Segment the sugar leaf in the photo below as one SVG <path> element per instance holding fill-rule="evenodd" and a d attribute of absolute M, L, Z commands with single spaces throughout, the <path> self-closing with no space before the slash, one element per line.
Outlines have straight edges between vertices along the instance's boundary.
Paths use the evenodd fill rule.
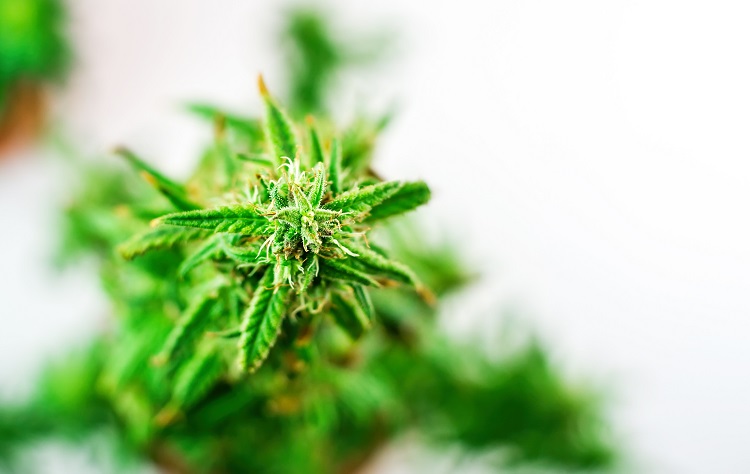
<path fill-rule="evenodd" d="M 274 273 L 272 269 L 268 269 L 259 283 L 248 308 L 244 313 L 240 329 L 241 333 L 238 346 L 240 352 L 239 361 L 240 368 L 244 371 L 255 372 L 267 357 L 279 334 L 284 316 L 286 312 L 285 302 L 288 291 L 287 287 L 281 287 L 274 289 Z"/>

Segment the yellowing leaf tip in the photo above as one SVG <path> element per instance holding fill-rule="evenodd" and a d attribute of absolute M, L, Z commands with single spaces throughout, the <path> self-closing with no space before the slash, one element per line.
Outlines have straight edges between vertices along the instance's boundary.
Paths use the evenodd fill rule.
<path fill-rule="evenodd" d="M 270 97 L 270 93 L 267 87 L 263 78 L 262 74 L 259 74 L 258 77 L 257 82 L 259 91 L 262 97 L 266 98 Z"/>

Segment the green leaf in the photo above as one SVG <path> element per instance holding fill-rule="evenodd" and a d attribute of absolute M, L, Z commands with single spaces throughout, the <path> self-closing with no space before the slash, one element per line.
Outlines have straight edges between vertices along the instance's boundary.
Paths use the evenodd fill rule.
<path fill-rule="evenodd" d="M 206 261 L 211 260 L 221 254 L 223 243 L 225 235 L 219 234 L 214 234 L 208 239 L 182 262 L 179 267 L 178 272 L 181 277 L 185 277 L 190 271 Z M 178 229 L 181 227 L 173 227 Z"/>
<path fill-rule="evenodd" d="M 260 257 L 261 253 L 261 245 L 255 242 L 241 246 L 236 246 L 226 242 L 223 245 L 223 250 L 227 257 L 240 264 L 253 266 L 257 266 L 261 264 L 262 258 Z"/>
<path fill-rule="evenodd" d="M 342 189 L 342 151 L 340 142 L 338 139 L 334 138 L 331 144 L 330 159 L 328 169 L 328 175 L 331 182 L 330 188 L 334 195 L 341 193 Z"/>
<path fill-rule="evenodd" d="M 316 166 L 319 163 L 324 163 L 325 159 L 324 157 L 323 148 L 319 136 L 311 120 L 307 123 L 309 123 L 309 131 L 310 151 L 309 166 L 312 167 Z"/>
<path fill-rule="evenodd" d="M 274 272 L 269 268 L 259 283 L 252 298 L 250 305 L 244 314 L 240 329 L 242 334 L 240 338 L 238 347 L 240 352 L 239 365 L 242 370 L 252 372 L 258 369 L 267 357 L 279 334 L 286 309 L 285 303 L 288 287 L 281 287 L 274 289 Z"/>
<path fill-rule="evenodd" d="M 211 209 L 198 210 L 169 214 L 158 219 L 161 223 L 170 225 L 206 229 L 216 232 L 232 233 L 255 236 L 262 235 L 269 222 L 261 213 L 255 205 L 251 204 L 242 205 L 237 204 Z"/>
<path fill-rule="evenodd" d="M 302 214 L 298 208 L 294 207 L 286 207 L 279 210 L 273 213 L 273 219 L 280 221 L 289 225 L 296 228 L 301 226 L 302 218 Z"/>
<path fill-rule="evenodd" d="M 355 261 L 374 273 L 380 274 L 397 281 L 419 287 L 421 284 L 418 278 L 411 269 L 402 263 L 391 260 L 376 252 L 366 247 L 351 243 L 347 243 L 346 247 L 358 256 L 354 257 L 350 257 Z"/>
<path fill-rule="evenodd" d="M 266 112 L 265 114 L 264 129 L 267 140 L 271 145 L 271 150 L 277 163 L 282 163 L 281 157 L 295 158 L 297 151 L 297 140 L 293 124 L 284 110 L 280 108 L 269 92 L 261 76 L 259 76 L 258 81 L 260 92 L 264 100 Z"/>
<path fill-rule="evenodd" d="M 144 179 L 167 198 L 177 209 L 185 211 L 197 209 L 201 209 L 201 206 L 191 201 L 187 196 L 184 187 L 168 178 L 137 157 L 134 153 L 127 149 L 123 148 L 118 148 L 114 152 L 127 160 L 134 168 L 140 172 Z"/>
<path fill-rule="evenodd" d="M 352 259 L 320 259 L 319 263 L 320 267 L 319 274 L 323 278 L 349 283 L 355 283 L 367 286 L 380 286 L 375 280 L 365 273 L 346 263 L 346 261 Z"/>
<path fill-rule="evenodd" d="M 281 209 L 289 206 L 289 188 L 287 183 L 280 184 L 277 182 L 270 182 L 268 191 L 274 208 L 277 209 Z"/>
<path fill-rule="evenodd" d="M 360 306 L 360 305 L 348 297 L 346 297 L 335 291 L 332 295 L 331 313 L 338 325 L 347 332 L 352 339 L 356 340 L 360 338 L 365 331 L 370 329 L 371 324 L 369 319 Z"/>
<path fill-rule="evenodd" d="M 123 258 L 130 260 L 151 250 L 170 248 L 181 243 L 202 239 L 211 234 L 201 229 L 193 229 L 169 226 L 156 226 L 158 227 L 148 229 L 140 233 L 135 235 L 128 240 L 117 247 L 117 250 Z"/>
<path fill-rule="evenodd" d="M 296 206 L 299 211 L 306 214 L 314 209 L 310 202 L 308 198 L 305 194 L 300 187 L 295 185 L 291 188 L 295 206 Z"/>
<path fill-rule="evenodd" d="M 319 272 L 319 258 L 316 254 L 311 257 L 308 257 L 308 261 L 306 261 L 303 267 L 304 275 L 300 287 L 299 292 L 302 293 L 306 291 L 309 287 Z"/>
<path fill-rule="evenodd" d="M 223 169 L 225 181 L 225 184 L 231 185 L 240 165 L 228 141 L 225 129 L 225 123 L 221 117 L 219 117 L 215 125 L 215 132 L 214 146 L 215 152 L 220 159 Z"/>
<path fill-rule="evenodd" d="M 322 163 L 315 164 L 313 182 L 309 192 L 308 200 L 313 209 L 315 209 L 319 207 L 325 193 L 326 179 L 326 174 L 325 169 Z"/>
<path fill-rule="evenodd" d="M 215 123 L 217 118 L 221 118 L 229 129 L 235 130 L 244 136 L 253 140 L 258 140 L 262 138 L 262 129 L 257 119 L 251 118 L 229 113 L 214 106 L 206 104 L 189 104 L 187 107 L 189 111 L 203 118 L 210 120 Z"/>
<path fill-rule="evenodd" d="M 202 344 L 194 355 L 177 371 L 174 382 L 172 394 L 171 405 L 184 409 L 192 406 L 203 398 L 221 377 L 224 369 L 223 361 L 214 344 Z"/>
<path fill-rule="evenodd" d="M 355 284 L 351 285 L 354 292 L 354 295 L 362 310 L 369 320 L 372 321 L 375 313 L 373 303 L 369 294 L 369 291 L 364 287 L 360 285 Z"/>
<path fill-rule="evenodd" d="M 378 204 L 374 205 L 370 211 L 368 216 L 365 220 L 369 222 L 386 218 L 408 212 L 428 202 L 431 196 L 431 192 L 428 186 L 422 181 L 406 182 L 390 196 Z"/>
<path fill-rule="evenodd" d="M 372 207 L 382 202 L 394 194 L 401 185 L 401 183 L 394 181 L 371 185 L 345 192 L 326 204 L 324 208 L 331 210 L 337 210 L 347 212 L 353 212 L 361 213 L 369 211 Z"/>
<path fill-rule="evenodd" d="M 171 331 L 155 360 L 157 364 L 163 364 L 171 360 L 177 351 L 182 348 L 191 344 L 201 336 L 211 318 L 210 318 L 212 310 L 216 307 L 217 300 L 212 292 L 206 292 L 195 299 L 185 310 L 175 326 Z"/>
<path fill-rule="evenodd" d="M 269 157 L 268 155 L 262 154 L 253 154 L 237 153 L 236 156 L 238 159 L 259 165 L 265 167 L 273 167 L 274 163 Z"/>
<path fill-rule="evenodd" d="M 115 393 L 139 378 L 144 367 L 148 366 L 150 358 L 161 348 L 173 325 L 168 321 L 151 312 L 144 311 L 139 321 L 131 319 L 123 321 L 122 332 L 119 337 L 111 341 L 107 341 L 107 350 L 117 354 L 118 356 L 99 361 L 103 365 L 101 378 L 103 387 L 107 392 Z"/>

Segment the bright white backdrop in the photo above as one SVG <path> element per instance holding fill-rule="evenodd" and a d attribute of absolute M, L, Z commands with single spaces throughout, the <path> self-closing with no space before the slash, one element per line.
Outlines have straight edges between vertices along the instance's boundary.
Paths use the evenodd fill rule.
<path fill-rule="evenodd" d="M 553 344 L 572 374 L 597 376 L 614 394 L 613 417 L 642 473 L 750 473 L 750 377 L 750 245 L 749 205 L 750 147 L 750 5 L 740 1 L 485 1 L 340 1 L 332 2 L 345 26 L 354 29 L 391 23 L 401 29 L 400 56 L 372 81 L 356 80 L 348 104 L 374 93 L 376 106 L 398 98 L 402 112 L 380 148 L 380 168 L 387 175 L 426 178 L 436 191 L 429 219 L 452 220 L 451 230 L 465 245 L 467 254 L 481 264 L 486 279 L 467 297 L 468 306 L 447 325 L 464 328 L 498 316 L 493 307 L 512 304 Z M 196 97 L 248 109 L 257 105 L 251 78 L 263 70 L 272 85 L 279 75 L 278 62 L 271 54 L 279 7 L 269 2 L 174 0 L 79 0 L 74 4 L 79 67 L 58 107 L 74 136 L 92 153 L 125 141 L 178 174 L 207 134 L 179 111 L 179 104 Z M 12 322 L 1 335 L 3 392 L 16 393 L 28 384 L 22 373 L 95 330 L 105 305 L 85 271 L 60 281 L 48 273 L 40 249 L 49 249 L 54 190 L 62 187 L 51 170 L 39 162 L 19 160 L 0 170 L 0 215 L 17 219 L 20 231 L 2 236 L 0 286 L 4 318 Z M 30 299 L 39 290 L 47 296 Z"/>

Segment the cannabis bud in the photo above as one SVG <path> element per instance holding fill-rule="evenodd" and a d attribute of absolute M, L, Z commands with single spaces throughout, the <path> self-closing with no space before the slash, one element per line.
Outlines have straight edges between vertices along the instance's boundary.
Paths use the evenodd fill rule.
<path fill-rule="evenodd" d="M 340 139 L 319 134 L 312 119 L 297 125 L 275 101 L 260 78 L 259 87 L 266 106 L 265 120 L 249 141 L 252 154 L 223 143 L 224 187 L 211 183 L 189 187 L 170 180 L 127 151 L 120 151 L 178 210 L 153 219 L 151 228 L 120 245 L 121 256 L 130 259 L 154 249 L 184 246 L 186 253 L 178 269 L 191 303 L 186 306 L 156 360 L 164 365 L 177 355 L 203 343 L 202 339 L 237 339 L 234 357 L 220 357 L 242 373 L 255 371 L 264 362 L 283 331 L 287 345 L 297 347 L 306 343 L 320 319 L 330 315 L 334 324 L 345 330 L 352 338 L 359 338 L 372 324 L 373 310 L 367 288 L 397 283 L 413 286 L 421 294 L 429 294 L 409 267 L 388 258 L 384 251 L 368 242 L 367 233 L 379 221 L 414 209 L 428 201 L 431 192 L 423 182 L 382 181 L 347 156 Z M 216 342 L 206 355 L 232 353 Z"/>

